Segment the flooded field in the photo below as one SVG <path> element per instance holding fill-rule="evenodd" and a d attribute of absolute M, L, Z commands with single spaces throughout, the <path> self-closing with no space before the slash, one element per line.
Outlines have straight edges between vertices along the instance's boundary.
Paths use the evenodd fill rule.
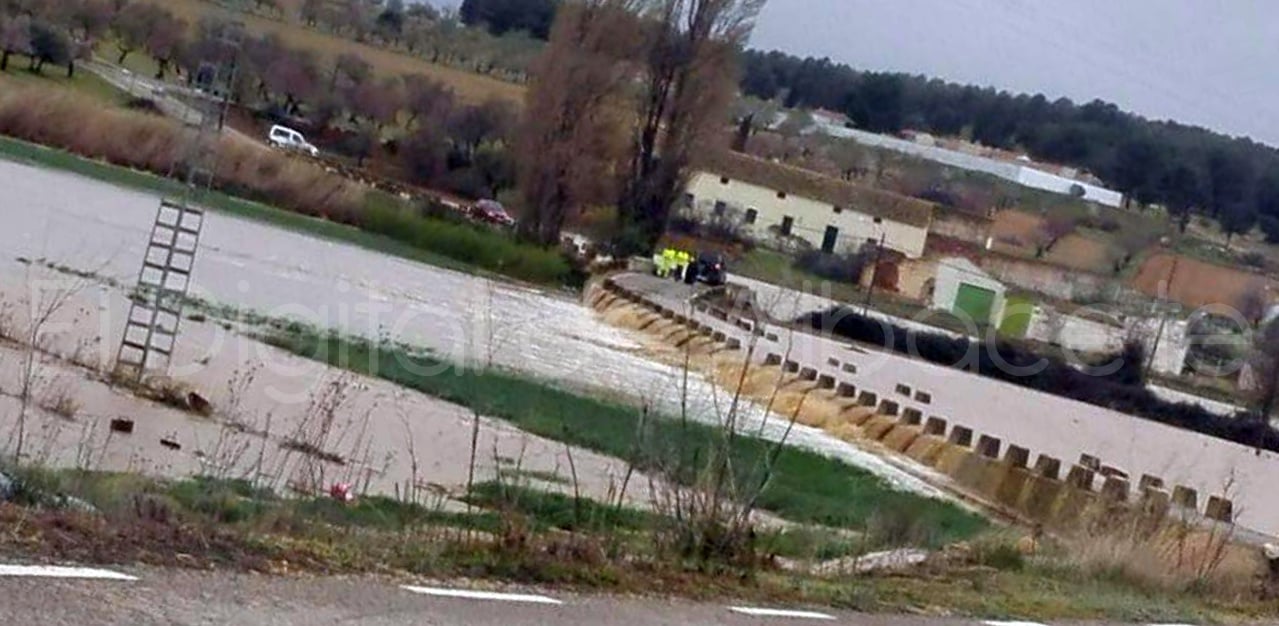
<path fill-rule="evenodd" d="M 191 292 L 208 300 L 376 338 L 384 337 L 426 348 L 452 360 L 504 367 L 567 385 L 644 402 L 670 413 L 686 401 L 692 418 L 712 422 L 721 418 L 728 399 L 705 379 L 694 376 L 685 387 L 681 371 L 646 357 L 641 346 L 623 331 L 607 325 L 571 296 L 512 285 L 390 257 L 367 250 L 212 213 L 205 224 Z M 0 161 L 0 211 L 6 228 L 0 229 L 0 253 L 7 257 L 1 265 L 10 282 L 19 279 L 26 266 L 15 259 L 38 259 L 117 280 L 132 286 L 159 199 L 61 173 Z M 815 429 L 798 428 L 788 436 L 791 442 L 869 469 L 898 487 L 930 494 L 941 493 L 913 475 L 869 453 Z M 225 371 L 209 372 L 210 350 L 227 349 L 227 344 L 183 335 L 183 356 L 176 361 L 172 372 L 179 378 L 201 380 L 209 386 L 225 385 Z M 117 293 L 100 306 L 95 321 L 99 357 L 109 360 L 123 322 L 123 296 Z M 739 422 L 771 439 L 786 431 L 781 417 L 768 418 L 758 407 L 749 407 Z M 287 401 L 304 404 L 306 393 L 294 394 Z"/>

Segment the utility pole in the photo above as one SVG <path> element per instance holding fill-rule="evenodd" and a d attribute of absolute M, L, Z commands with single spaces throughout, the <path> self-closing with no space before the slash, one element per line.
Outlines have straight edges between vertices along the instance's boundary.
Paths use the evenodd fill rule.
<path fill-rule="evenodd" d="M 886 233 L 881 233 L 876 252 L 872 268 L 872 272 L 870 282 L 867 289 L 867 293 L 863 308 L 863 315 L 868 315 L 869 309 L 871 304 L 876 282 L 878 275 L 878 268 L 881 261 L 886 239 Z"/>

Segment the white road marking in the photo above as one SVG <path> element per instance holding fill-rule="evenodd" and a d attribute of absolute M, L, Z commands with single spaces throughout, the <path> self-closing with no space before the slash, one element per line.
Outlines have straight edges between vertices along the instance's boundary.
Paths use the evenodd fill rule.
<path fill-rule="evenodd" d="M 108 570 L 78 567 L 50 566 L 0 565 L 0 576 L 21 577 L 41 577 L 64 578 L 95 579 L 126 581 L 137 581 L 136 577 L 121 573 Z"/>
<path fill-rule="evenodd" d="M 746 615 L 760 617 L 772 617 L 829 620 L 837 619 L 834 616 L 822 613 L 809 611 L 802 611 L 746 607 L 729 607 L 730 611 Z"/>
<path fill-rule="evenodd" d="M 561 601 L 549 597 L 537 595 L 515 594 L 436 588 L 402 585 L 401 588 L 407 591 L 420 594 L 441 597 L 478 600 L 516 602 L 533 603 L 555 605 L 562 605 Z"/>

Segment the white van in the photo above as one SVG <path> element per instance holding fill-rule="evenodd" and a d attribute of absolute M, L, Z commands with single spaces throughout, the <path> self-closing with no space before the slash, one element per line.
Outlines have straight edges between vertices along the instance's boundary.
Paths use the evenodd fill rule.
<path fill-rule="evenodd" d="M 318 149 L 313 145 L 306 141 L 305 137 L 299 132 L 287 127 L 279 125 L 274 125 L 270 130 L 268 136 L 268 141 L 271 146 L 278 148 L 289 150 L 295 150 L 303 152 L 313 156 L 318 156 Z"/>

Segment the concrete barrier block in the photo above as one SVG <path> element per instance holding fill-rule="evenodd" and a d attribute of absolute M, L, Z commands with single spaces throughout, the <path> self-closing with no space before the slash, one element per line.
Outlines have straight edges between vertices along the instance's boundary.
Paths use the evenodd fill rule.
<path fill-rule="evenodd" d="M 1051 479 L 1056 480 L 1060 478 L 1061 460 L 1042 454 L 1037 459 L 1034 470 L 1036 474 Z"/>
<path fill-rule="evenodd" d="M 1104 500 L 1118 502 L 1127 502 L 1130 494 L 1130 485 L 1127 479 L 1116 476 L 1106 476 L 1102 485 L 1101 494 Z"/>
<path fill-rule="evenodd" d="M 880 401 L 878 408 L 879 412 L 886 415 L 890 415 L 894 416 L 898 415 L 900 407 L 897 402 L 885 399 Z"/>
<path fill-rule="evenodd" d="M 1028 466 L 1030 454 L 1029 450 L 1020 446 L 1010 444 L 1005 453 L 1004 459 L 1006 463 L 1014 467 L 1025 468 Z"/>
<path fill-rule="evenodd" d="M 1071 467 L 1067 475 L 1066 481 L 1067 485 L 1073 488 L 1091 490 L 1094 481 L 1095 473 L 1090 469 L 1081 465 L 1076 465 Z"/>
<path fill-rule="evenodd" d="M 1160 477 L 1155 476 L 1148 474 L 1143 474 L 1139 480 L 1139 491 L 1144 492 L 1150 489 L 1162 489 L 1164 486 L 1164 480 Z"/>
<path fill-rule="evenodd" d="M 1015 508 L 1019 505 L 1022 494 L 1034 475 L 1023 466 L 1012 466 L 1005 463 L 1005 473 L 995 490 L 994 498 L 996 502 L 1006 507 Z"/>
<path fill-rule="evenodd" d="M 725 333 L 721 331 L 714 331 L 712 334 L 712 339 L 717 342 L 724 342 L 728 339 Z"/>
<path fill-rule="evenodd" d="M 740 350 L 742 346 L 741 340 L 737 338 L 729 338 L 725 343 L 727 349 L 732 350 Z"/>
<path fill-rule="evenodd" d="M 1161 518 L 1166 517 L 1170 510 L 1171 506 L 1171 495 L 1166 490 L 1156 487 L 1147 487 L 1142 490 L 1140 502 L 1142 514 L 1152 518 Z"/>
<path fill-rule="evenodd" d="M 857 366 L 852 363 L 844 363 L 841 368 L 842 371 L 846 373 L 855 374 L 858 372 Z"/>
<path fill-rule="evenodd" d="M 863 432 L 866 438 L 878 441 L 882 440 L 896 424 L 896 420 L 891 416 L 880 414 L 876 414 L 865 422 L 862 426 Z"/>
<path fill-rule="evenodd" d="M 1172 494 L 1172 500 L 1173 504 L 1179 507 L 1192 510 L 1198 510 L 1198 497 L 1196 489 L 1179 485 L 1174 487 Z"/>
<path fill-rule="evenodd" d="M 882 439 L 884 446 L 899 453 L 905 453 L 909 448 L 922 434 L 922 430 L 916 426 L 901 423 L 897 423 Z"/>
<path fill-rule="evenodd" d="M 1114 466 L 1106 465 L 1102 465 L 1098 472 L 1101 476 L 1109 478 L 1110 477 L 1116 477 L 1128 480 L 1129 476 L 1127 472 Z"/>
<path fill-rule="evenodd" d="M 821 375 L 818 379 L 818 389 L 834 389 L 836 385 L 836 382 L 834 377 L 830 375 Z"/>
<path fill-rule="evenodd" d="M 842 413 L 842 417 L 849 423 L 858 426 L 862 426 L 873 417 L 877 414 L 873 407 L 859 406 L 855 406 L 846 410 Z"/>
<path fill-rule="evenodd" d="M 898 383 L 895 387 L 895 391 L 898 395 L 902 395 L 909 398 L 912 394 L 912 388 L 908 385 Z"/>
<path fill-rule="evenodd" d="M 878 396 L 874 392 L 866 391 L 862 391 L 858 397 L 858 403 L 862 406 L 873 407 L 878 404 Z"/>
<path fill-rule="evenodd" d="M 801 369 L 799 373 L 799 379 L 803 381 L 815 381 L 819 375 L 815 368 L 807 367 Z"/>
<path fill-rule="evenodd" d="M 901 422 L 908 425 L 917 426 L 921 425 L 923 420 L 922 412 L 918 409 L 910 407 L 902 409 L 901 418 Z"/>
<path fill-rule="evenodd" d="M 947 421 L 945 419 L 935 416 L 930 416 L 927 420 L 924 427 L 925 434 L 937 436 L 944 436 L 948 425 Z"/>
<path fill-rule="evenodd" d="M 835 368 L 839 368 L 841 364 L 840 360 L 831 356 L 826 362 L 829 367 Z"/>
<path fill-rule="evenodd" d="M 662 308 L 658 313 L 665 319 L 671 319 L 675 318 L 675 312 L 668 309 Z"/>
<path fill-rule="evenodd" d="M 1087 512 L 1095 509 L 1098 498 L 1097 494 L 1089 489 L 1080 488 L 1069 483 L 1064 486 L 1061 496 L 1055 504 L 1049 522 L 1049 526 L 1060 529 L 1074 529 L 1078 527 Z M 1090 472 L 1087 468 L 1082 468 Z"/>
<path fill-rule="evenodd" d="M 922 404 L 931 404 L 932 397 L 932 393 L 916 390 L 914 395 L 914 399 Z"/>
<path fill-rule="evenodd" d="M 1078 465 L 1082 466 L 1095 472 L 1101 471 L 1101 463 L 1100 459 L 1092 455 L 1086 454 L 1081 454 Z"/>
<path fill-rule="evenodd" d="M 774 354 L 770 353 L 766 357 L 764 362 L 765 366 L 780 366 L 782 363 L 782 356 L 778 354 Z"/>
<path fill-rule="evenodd" d="M 979 439 L 976 448 L 977 453 L 987 458 L 998 459 L 1001 445 L 1001 440 L 995 437 L 983 435 Z"/>
<path fill-rule="evenodd" d="M 1220 522 L 1229 523 L 1233 523 L 1234 519 L 1233 510 L 1233 501 L 1219 496 L 1211 496 L 1207 503 L 1205 511 L 1205 516 L 1209 519 Z"/>
<path fill-rule="evenodd" d="M 1052 518 L 1054 507 L 1061 496 L 1065 486 L 1060 480 L 1032 472 L 1027 479 L 1016 505 L 1015 509 L 1033 521 L 1043 524 L 1048 523 Z"/>
<path fill-rule="evenodd" d="M 936 436 L 925 434 L 921 434 L 905 451 L 906 456 L 921 464 L 931 467 L 937 463 L 937 458 L 946 444 L 945 440 Z"/>
<path fill-rule="evenodd" d="M 947 442 L 937 454 L 937 459 L 934 467 L 939 471 L 947 475 L 953 476 L 958 471 L 959 467 L 965 459 L 971 456 L 975 456 L 970 448 Z"/>
<path fill-rule="evenodd" d="M 798 373 L 800 369 L 800 365 L 797 361 L 789 360 L 783 364 L 783 371 L 787 373 Z"/>
<path fill-rule="evenodd" d="M 971 446 L 973 437 L 973 430 L 967 427 L 959 425 L 955 425 L 952 430 L 948 439 L 949 443 L 961 446 Z"/>
<path fill-rule="evenodd" d="M 857 391 L 855 386 L 849 383 L 841 382 L 837 385 L 836 396 L 843 398 L 852 398 L 856 396 Z"/>

